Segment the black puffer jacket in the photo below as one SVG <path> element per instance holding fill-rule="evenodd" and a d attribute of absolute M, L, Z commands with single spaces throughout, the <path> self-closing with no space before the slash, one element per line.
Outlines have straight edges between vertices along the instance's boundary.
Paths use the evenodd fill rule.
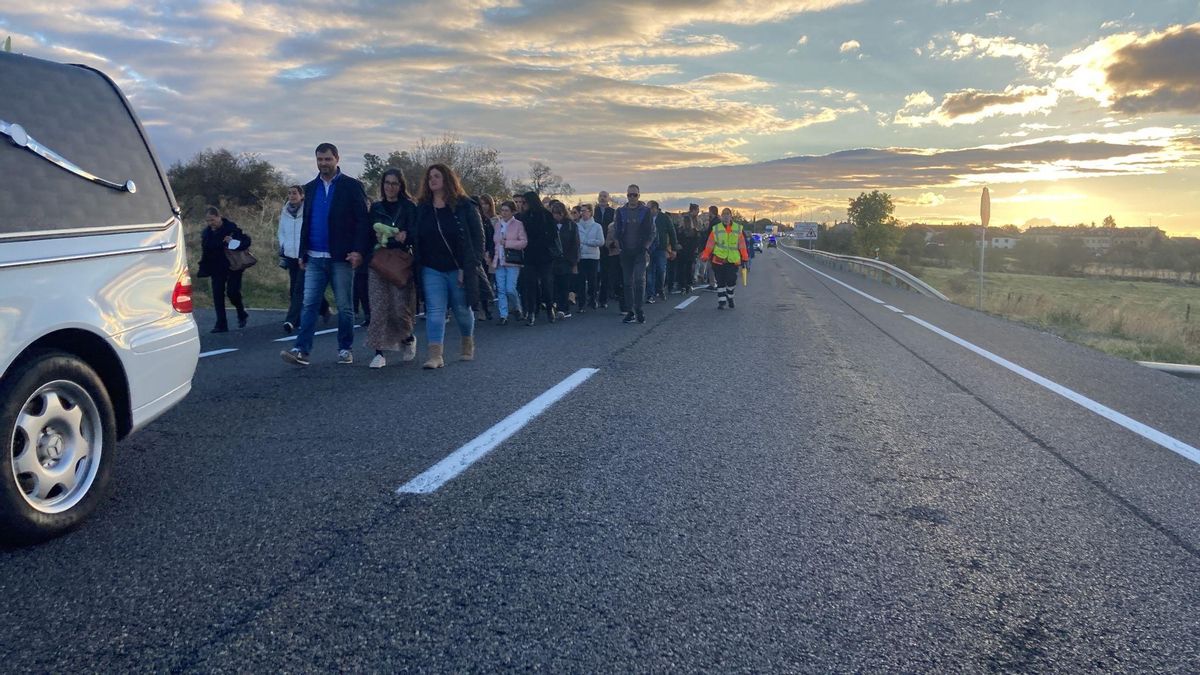
<path fill-rule="evenodd" d="M 562 254 L 561 246 L 556 225 L 550 212 L 543 208 L 529 209 L 517 216 L 525 227 L 528 243 L 525 252 L 525 263 L 531 265 L 540 265 L 549 264 Z"/>
<path fill-rule="evenodd" d="M 568 218 L 563 224 L 561 228 L 555 223 L 561 247 L 562 255 L 554 260 L 554 272 L 558 274 L 568 274 L 579 263 L 580 253 L 580 238 L 577 224 Z"/>
<path fill-rule="evenodd" d="M 224 252 L 228 246 L 223 239 L 228 236 L 240 242 L 239 250 L 248 250 L 252 239 L 247 235 L 232 221 L 222 218 L 221 226 L 215 230 L 205 225 L 201 235 L 202 241 L 202 251 L 197 277 L 221 276 L 229 274 L 229 262 Z"/>

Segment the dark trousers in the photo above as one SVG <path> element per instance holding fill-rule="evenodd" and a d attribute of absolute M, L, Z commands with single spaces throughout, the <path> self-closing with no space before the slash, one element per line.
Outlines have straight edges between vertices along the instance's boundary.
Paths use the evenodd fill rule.
<path fill-rule="evenodd" d="M 569 293 L 575 290 L 576 284 L 576 274 L 573 273 L 569 272 L 556 272 L 554 275 L 555 303 L 558 309 L 569 314 L 571 310 L 569 298 Z M 576 300 L 578 304 L 579 299 L 577 295 Z"/>
<path fill-rule="evenodd" d="M 733 296 L 736 288 L 739 266 L 736 264 L 727 263 L 723 264 L 712 264 L 718 288 L 718 302 L 722 303 Z"/>
<path fill-rule="evenodd" d="M 581 259 L 578 266 L 578 270 L 576 290 L 576 301 L 581 308 L 586 305 L 593 308 L 597 307 L 599 293 L 598 280 L 600 264 L 600 259 Z"/>
<path fill-rule="evenodd" d="M 474 311 L 482 311 L 490 317 L 490 305 L 496 298 L 494 275 L 486 272 L 486 265 L 477 269 L 473 282 L 474 286 L 468 285 L 468 301 L 472 303 L 470 308 Z"/>
<path fill-rule="evenodd" d="M 616 255 L 601 256 L 600 262 L 599 293 L 599 303 L 606 304 L 611 300 L 620 302 L 623 306 L 622 279 L 622 273 L 620 261 L 620 256 Z"/>
<path fill-rule="evenodd" d="M 665 283 L 668 278 L 667 273 L 668 265 L 667 254 L 665 250 L 661 249 L 653 250 L 649 255 L 649 268 L 647 284 L 647 297 L 652 297 L 666 294 Z"/>
<path fill-rule="evenodd" d="M 300 323 L 301 311 L 303 303 L 305 271 L 300 268 L 298 259 L 292 258 L 284 258 L 289 277 L 289 303 L 285 322 L 290 323 L 294 327 L 298 327 Z M 320 311 L 320 316 L 326 316 L 331 313 L 327 299 L 322 296 Z"/>
<path fill-rule="evenodd" d="M 554 277 L 551 263 L 533 264 L 526 263 L 520 274 L 519 283 L 525 287 L 522 294 L 524 310 L 528 313 L 536 315 L 540 303 L 544 302 L 549 310 L 552 306 L 554 301 Z"/>
<path fill-rule="evenodd" d="M 622 311 L 641 314 L 646 290 L 647 260 L 647 252 L 643 249 L 634 251 L 621 251 L 620 258 L 624 290 L 622 306 Z"/>
<path fill-rule="evenodd" d="M 216 314 L 216 328 L 227 328 L 228 324 L 226 314 L 225 301 L 226 295 L 236 309 L 238 318 L 241 319 L 247 316 L 244 306 L 241 291 L 243 275 L 244 271 L 231 272 L 227 271 L 222 271 L 211 276 L 211 282 L 214 307 Z"/>
<path fill-rule="evenodd" d="M 675 261 L 676 282 L 681 289 L 691 288 L 693 286 L 695 270 L 694 268 L 695 264 L 694 251 L 685 250 L 680 252 Z"/>
<path fill-rule="evenodd" d="M 364 319 L 369 319 L 371 312 L 369 299 L 367 265 L 361 265 L 354 271 L 353 290 L 353 310 L 356 315 L 361 307 Z"/>

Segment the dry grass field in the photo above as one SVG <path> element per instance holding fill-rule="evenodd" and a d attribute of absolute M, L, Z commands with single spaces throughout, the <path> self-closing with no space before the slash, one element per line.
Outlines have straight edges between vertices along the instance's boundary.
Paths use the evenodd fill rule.
<path fill-rule="evenodd" d="M 1141 282 L 999 273 L 988 273 L 985 277 L 984 308 L 987 312 L 1040 327 L 1066 338 L 1124 358 L 1177 363 L 1200 364 L 1200 287 L 1160 282 Z M 920 270 L 919 276 L 960 305 L 976 307 L 978 282 L 976 271 L 928 267 Z"/>

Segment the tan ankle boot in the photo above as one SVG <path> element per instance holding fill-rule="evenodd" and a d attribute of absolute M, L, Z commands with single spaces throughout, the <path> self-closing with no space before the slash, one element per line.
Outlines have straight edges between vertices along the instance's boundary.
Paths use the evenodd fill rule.
<path fill-rule="evenodd" d="M 443 345 L 432 343 L 428 345 L 428 359 L 423 365 L 423 369 L 435 369 L 444 367 L 443 352 Z"/>
<path fill-rule="evenodd" d="M 475 357 L 475 345 L 473 336 L 471 337 L 462 337 L 461 342 L 461 353 L 460 360 L 465 361 L 473 361 Z"/>

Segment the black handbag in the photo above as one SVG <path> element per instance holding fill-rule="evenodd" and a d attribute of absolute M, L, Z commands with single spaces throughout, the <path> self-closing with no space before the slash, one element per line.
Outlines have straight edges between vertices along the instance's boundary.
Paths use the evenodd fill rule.
<path fill-rule="evenodd" d="M 506 264 L 519 265 L 524 265 L 525 258 L 523 249 L 516 249 L 504 248 L 504 261 Z"/>

